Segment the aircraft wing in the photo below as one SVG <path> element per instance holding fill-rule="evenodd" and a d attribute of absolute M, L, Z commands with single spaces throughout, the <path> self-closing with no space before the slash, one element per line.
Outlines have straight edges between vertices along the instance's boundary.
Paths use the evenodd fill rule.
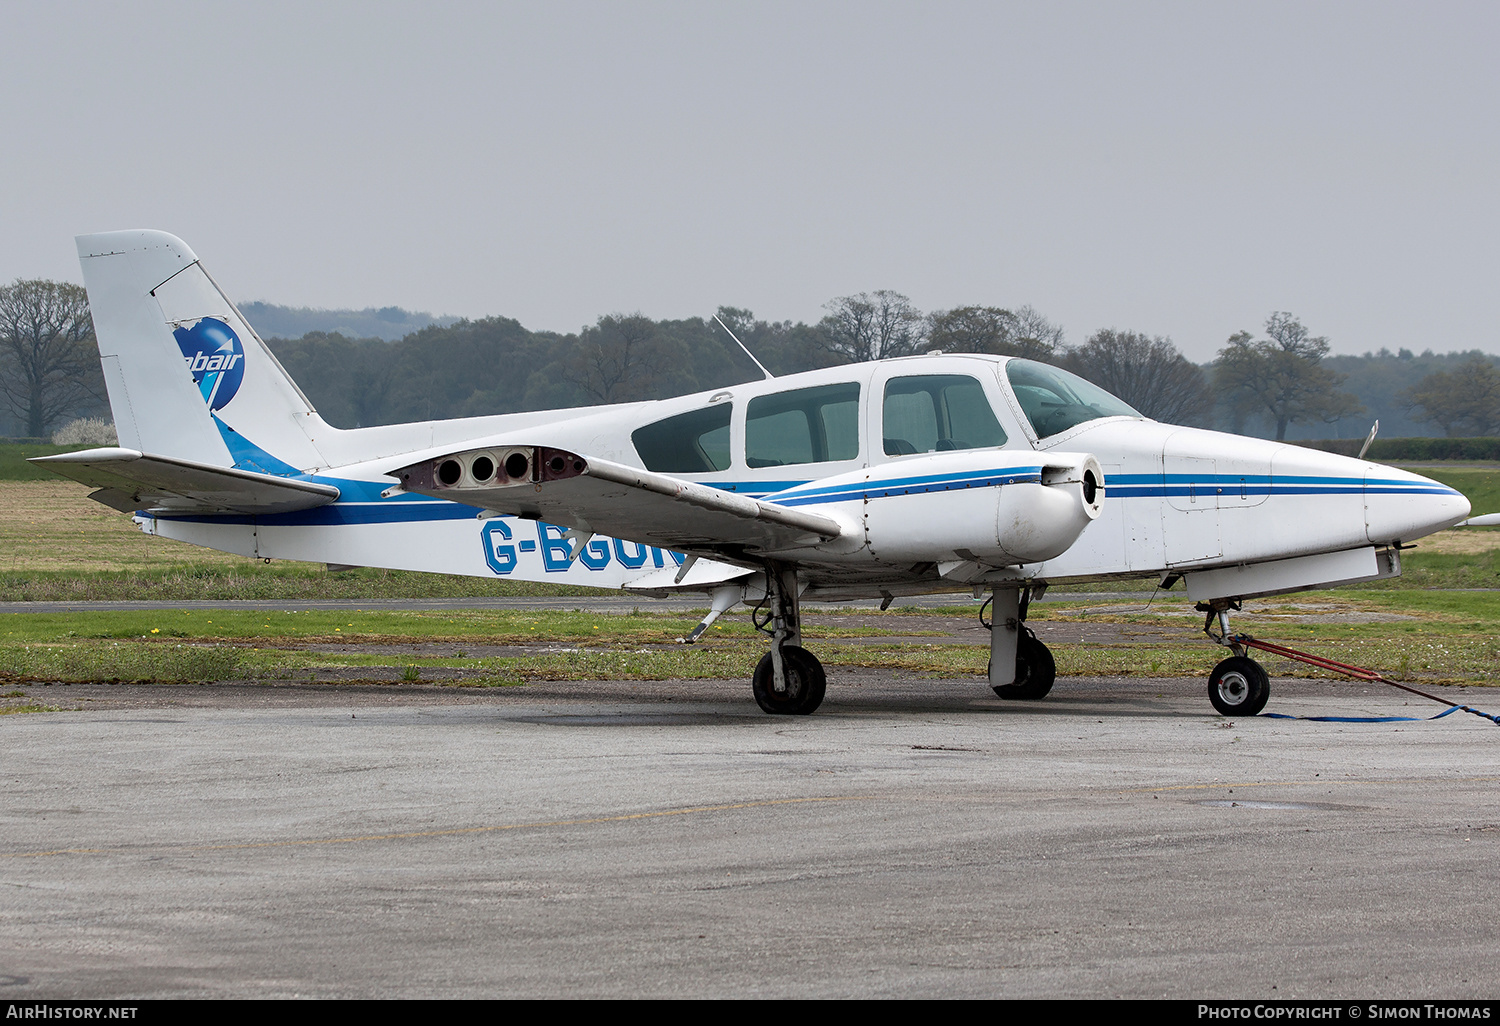
<path fill-rule="evenodd" d="M 843 533 L 839 523 L 830 517 L 736 494 L 667 475 L 551 448 L 514 446 L 500 449 L 470 450 L 444 455 L 388 472 L 399 480 L 401 490 L 455 501 L 497 513 L 537 519 L 579 530 L 683 551 L 710 552 L 731 558 L 749 551 L 777 551 L 830 541 Z"/>
<path fill-rule="evenodd" d="M 98 448 L 90 450 L 29 459 L 53 472 L 97 488 L 89 497 L 127 513 L 139 510 L 168 514 L 272 514 L 312 508 L 335 502 L 341 493 L 335 486 L 216 466 L 122 448 Z"/>

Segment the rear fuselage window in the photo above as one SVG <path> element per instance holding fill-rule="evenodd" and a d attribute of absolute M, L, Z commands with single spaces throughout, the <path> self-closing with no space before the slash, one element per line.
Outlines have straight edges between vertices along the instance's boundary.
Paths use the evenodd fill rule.
<path fill-rule="evenodd" d="M 889 456 L 1003 446 L 1007 440 L 978 379 L 963 375 L 925 375 L 893 378 L 885 386 L 882 435 L 884 452 Z"/>
<path fill-rule="evenodd" d="M 858 420 L 860 389 L 859 383 L 844 383 L 810 388 L 757 397 L 748 403 L 746 423 L 746 464 L 751 468 L 852 460 L 859 457 L 859 437 Z"/>
<path fill-rule="evenodd" d="M 730 424 L 732 403 L 725 402 L 717 405 L 668 418 L 638 429 L 631 435 L 633 444 L 645 467 L 650 470 L 665 473 L 702 473 L 727 470 L 730 465 Z"/>

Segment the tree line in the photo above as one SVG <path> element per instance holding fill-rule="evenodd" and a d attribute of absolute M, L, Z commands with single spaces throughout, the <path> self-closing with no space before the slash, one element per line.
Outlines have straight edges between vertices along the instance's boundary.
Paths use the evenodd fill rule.
<path fill-rule="evenodd" d="M 971 305 L 923 313 L 900 293 L 884 290 L 835 298 L 817 323 L 763 320 L 744 308 L 721 307 L 711 317 L 656 321 L 640 313 L 607 315 L 574 333 L 531 331 L 509 317 L 432 323 L 395 341 L 320 331 L 267 342 L 328 422 L 347 427 L 656 399 L 759 379 L 758 361 L 778 376 L 841 364 L 931 352 L 1011 355 L 1053 363 L 1086 377 L 1156 420 L 1286 438 L 1292 430 L 1325 435 L 1367 411 L 1345 382 L 1350 378 L 1404 382 L 1381 393 L 1416 422 L 1453 437 L 1500 434 L 1500 367 L 1486 354 L 1383 353 L 1331 358 L 1329 339 L 1312 335 L 1294 314 L 1274 311 L 1258 333 L 1236 331 L 1206 367 L 1187 360 L 1169 338 L 1133 330 L 1104 328 L 1071 345 L 1060 327 L 1032 308 Z M 0 390 L 15 433 L 42 438 L 72 420 L 108 412 L 85 290 L 67 283 L 19 280 L 0 289 Z M 729 339 L 730 331 L 756 356 L 754 361 Z M 398 319 L 393 311 L 377 312 L 388 322 Z"/>

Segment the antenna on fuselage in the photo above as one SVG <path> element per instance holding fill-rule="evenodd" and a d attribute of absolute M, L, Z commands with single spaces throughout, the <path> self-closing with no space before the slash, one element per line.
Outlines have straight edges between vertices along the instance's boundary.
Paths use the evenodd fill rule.
<path fill-rule="evenodd" d="M 716 313 L 713 315 L 715 320 L 730 336 L 763 373 L 767 380 L 773 380 L 774 376 L 753 354 Z"/>
<path fill-rule="evenodd" d="M 1369 433 L 1358 453 L 1357 459 L 1363 459 L 1374 441 L 1379 429 L 1379 422 L 1376 418 Z"/>

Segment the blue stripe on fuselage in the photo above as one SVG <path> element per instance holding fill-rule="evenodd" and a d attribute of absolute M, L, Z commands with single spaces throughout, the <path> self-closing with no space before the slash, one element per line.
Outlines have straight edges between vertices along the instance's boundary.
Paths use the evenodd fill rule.
<path fill-rule="evenodd" d="M 1040 482 L 1042 467 L 1031 467 L 1015 467 L 1002 470 L 989 469 L 959 473 L 935 474 L 885 480 L 854 482 L 829 488 L 814 488 L 800 492 L 792 491 L 773 494 L 766 498 L 786 507 L 904 495 L 919 494 L 982 487 L 994 487 L 1022 483 Z"/>
<path fill-rule="evenodd" d="M 390 486 L 381 482 L 300 474 L 287 477 L 338 486 L 342 498 L 330 505 L 285 513 L 261 515 L 161 515 L 161 519 L 186 522 L 275 526 L 340 526 L 389 523 L 416 523 L 474 519 L 476 508 L 447 500 L 407 494 L 382 499 L 379 494 Z M 1386 479 L 1251 475 L 1116 474 L 1106 479 L 1106 498 L 1185 497 L 1211 486 L 1250 495 L 1364 494 L 1459 494 L 1456 490 L 1433 482 Z M 1042 467 L 1036 466 L 849 483 L 829 488 L 818 488 L 815 482 L 700 482 L 710 486 L 791 507 L 981 487 L 1039 482 Z"/>

